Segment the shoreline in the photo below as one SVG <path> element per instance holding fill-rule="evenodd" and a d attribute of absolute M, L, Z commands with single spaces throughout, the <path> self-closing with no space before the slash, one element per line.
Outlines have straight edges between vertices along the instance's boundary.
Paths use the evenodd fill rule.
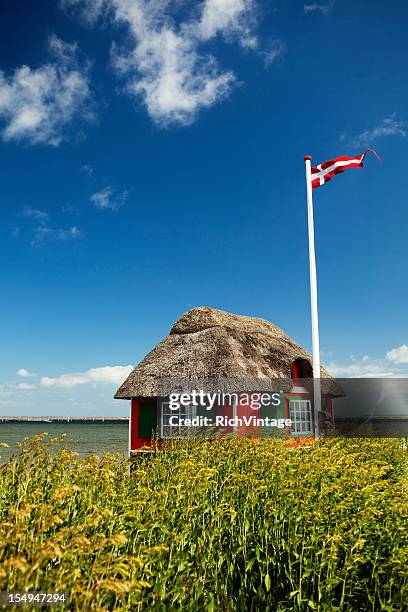
<path fill-rule="evenodd" d="M 110 424 L 129 423 L 129 417 L 51 417 L 16 417 L 0 416 L 0 423 L 14 424 L 21 423 L 65 423 L 63 424 L 70 423 L 112 423 Z"/>

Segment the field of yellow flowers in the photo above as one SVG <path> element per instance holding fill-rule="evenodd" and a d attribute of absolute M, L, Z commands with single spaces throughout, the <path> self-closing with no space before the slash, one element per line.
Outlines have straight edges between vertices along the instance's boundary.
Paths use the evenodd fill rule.
<path fill-rule="evenodd" d="M 50 440 L 44 435 L 23 443 L 19 453 L 0 465 L 0 590 L 67 591 L 71 610 L 169 610 L 204 611 L 365 610 L 408 611 L 408 527 L 407 451 L 400 440 L 323 440 L 313 443 L 288 445 L 285 440 L 220 439 L 203 441 L 183 440 L 150 457 L 140 457 L 130 471 L 128 462 L 114 455 L 79 457 L 61 446 L 61 440 Z"/>

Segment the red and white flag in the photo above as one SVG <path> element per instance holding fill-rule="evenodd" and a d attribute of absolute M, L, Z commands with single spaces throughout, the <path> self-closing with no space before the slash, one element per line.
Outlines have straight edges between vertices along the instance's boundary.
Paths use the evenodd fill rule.
<path fill-rule="evenodd" d="M 370 150 L 379 160 L 381 159 L 374 149 L 366 149 L 361 156 L 351 157 L 342 156 L 322 163 L 312 167 L 311 170 L 311 181 L 313 189 L 319 187 L 332 179 L 336 175 L 350 168 L 362 168 L 365 156 Z"/>

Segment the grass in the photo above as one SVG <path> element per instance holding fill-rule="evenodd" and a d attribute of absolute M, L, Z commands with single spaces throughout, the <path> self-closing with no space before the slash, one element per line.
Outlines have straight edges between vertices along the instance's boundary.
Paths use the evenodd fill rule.
<path fill-rule="evenodd" d="M 58 438 L 47 442 L 45 435 L 24 443 L 19 452 L 0 467 L 0 590 L 60 590 L 69 592 L 71 609 L 232 611 L 335 610 L 408 611 L 408 520 L 407 453 L 399 439 L 324 440 L 314 443 L 288 446 L 285 440 L 220 439 L 209 441 L 182 441 L 148 459 L 142 457 L 129 473 L 129 465 L 117 456 L 77 458 L 75 453 L 60 447 Z"/>

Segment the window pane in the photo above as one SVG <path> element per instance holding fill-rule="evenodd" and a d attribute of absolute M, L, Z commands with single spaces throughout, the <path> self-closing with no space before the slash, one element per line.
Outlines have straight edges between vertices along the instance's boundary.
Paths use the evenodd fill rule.
<path fill-rule="evenodd" d="M 313 433 L 312 424 L 311 404 L 310 400 L 289 400 L 289 417 L 292 421 L 291 432 L 298 434 L 302 434 Z"/>
<path fill-rule="evenodd" d="M 192 418 L 196 415 L 196 406 L 181 406 L 175 410 L 170 409 L 168 402 L 163 402 L 161 406 L 161 414 L 160 433 L 162 438 L 175 438 L 180 437 L 181 432 L 186 432 L 187 428 L 179 423 L 179 419 Z M 175 422 L 178 424 L 170 424 L 170 417 L 178 417 Z"/>

